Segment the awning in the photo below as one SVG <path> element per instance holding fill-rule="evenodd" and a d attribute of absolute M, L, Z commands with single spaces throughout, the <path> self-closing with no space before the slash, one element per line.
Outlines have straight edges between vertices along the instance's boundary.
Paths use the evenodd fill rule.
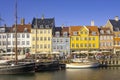
<path fill-rule="evenodd" d="M 88 53 L 88 51 L 80 51 L 80 53 Z"/>
<path fill-rule="evenodd" d="M 51 54 L 60 54 L 60 52 L 54 51 L 55 52 L 51 52 Z"/>

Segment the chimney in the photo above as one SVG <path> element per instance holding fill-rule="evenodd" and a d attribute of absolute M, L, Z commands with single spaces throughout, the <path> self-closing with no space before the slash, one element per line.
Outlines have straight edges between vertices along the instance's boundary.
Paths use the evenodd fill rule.
<path fill-rule="evenodd" d="M 21 20 L 21 25 L 24 25 L 25 23 L 25 19 L 23 17 Z"/>
<path fill-rule="evenodd" d="M 42 19 L 41 17 L 42 21 L 44 18 L 44 14 L 42 14 Z"/>
<path fill-rule="evenodd" d="M 119 21 L 119 17 L 117 16 L 115 16 L 115 21 Z"/>
<path fill-rule="evenodd" d="M 91 26 L 94 26 L 94 20 L 91 21 Z"/>

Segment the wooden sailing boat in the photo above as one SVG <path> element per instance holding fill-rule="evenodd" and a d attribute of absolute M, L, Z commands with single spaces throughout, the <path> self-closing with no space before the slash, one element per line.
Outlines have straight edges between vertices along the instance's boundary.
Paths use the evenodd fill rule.
<path fill-rule="evenodd" d="M 15 23 L 15 60 L 16 61 L 2 64 L 0 64 L 0 74 L 20 74 L 25 73 L 34 72 L 34 68 L 35 66 L 34 62 L 20 62 L 18 61 L 17 52 L 17 0 L 16 1 L 16 6 L 15 7 L 16 9 L 15 20 L 16 18 Z"/>

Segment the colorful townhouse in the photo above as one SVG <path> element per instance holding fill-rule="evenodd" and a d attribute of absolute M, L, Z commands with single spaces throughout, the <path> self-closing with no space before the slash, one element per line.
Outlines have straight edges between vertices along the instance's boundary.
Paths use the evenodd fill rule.
<path fill-rule="evenodd" d="M 25 19 L 23 18 L 22 17 L 21 22 L 20 24 L 17 24 L 17 45 L 18 51 L 20 54 L 24 54 L 30 52 L 31 46 L 31 39 L 30 41 L 31 35 L 31 24 L 30 23 L 26 24 L 25 23 Z M 8 45 L 8 49 L 12 49 L 10 50 L 15 51 L 15 26 L 13 25 L 7 34 L 7 39 L 8 43 L 7 41 Z"/>
<path fill-rule="evenodd" d="M 55 27 L 54 36 L 53 34 L 52 43 L 52 51 L 55 53 L 59 53 L 60 55 L 61 56 L 70 54 L 70 44 L 69 31 L 69 27 Z"/>
<path fill-rule="evenodd" d="M 114 36 L 113 31 L 109 28 L 104 27 L 100 27 L 99 29 L 100 39 L 100 51 L 103 53 L 113 53 L 113 48 L 114 40 Z"/>
<path fill-rule="evenodd" d="M 50 54 L 52 50 L 52 36 L 55 25 L 55 23 L 54 18 L 47 18 L 41 17 L 43 18 L 33 18 L 32 22 L 31 35 L 31 51 L 34 55 L 35 53 L 42 54 Z"/>
<path fill-rule="evenodd" d="M 0 52 L 2 53 L 8 51 L 9 51 L 7 43 L 8 42 L 7 33 L 8 33 L 10 29 L 11 28 L 6 26 L 6 25 L 2 26 L 0 28 Z"/>
<path fill-rule="evenodd" d="M 114 43 L 113 47 L 114 49 L 114 53 L 120 53 L 120 21 L 118 16 L 116 16 L 115 19 L 109 19 L 105 25 L 104 27 L 108 27 L 113 31 L 114 35 Z"/>
<path fill-rule="evenodd" d="M 70 29 L 70 45 L 71 53 L 77 51 L 75 52 L 86 53 L 92 51 L 98 51 L 99 47 L 99 34 L 98 27 L 96 26 L 71 26 Z"/>

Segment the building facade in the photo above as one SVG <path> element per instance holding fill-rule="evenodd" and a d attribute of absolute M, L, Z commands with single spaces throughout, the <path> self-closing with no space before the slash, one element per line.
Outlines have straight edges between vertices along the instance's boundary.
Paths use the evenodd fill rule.
<path fill-rule="evenodd" d="M 104 27 L 108 27 L 109 28 L 113 31 L 114 35 L 114 44 L 113 45 L 114 53 L 120 53 L 120 21 L 118 16 L 116 16 L 115 19 L 109 19 L 105 25 Z"/>
<path fill-rule="evenodd" d="M 53 32 L 56 34 L 53 35 L 52 44 L 52 51 L 54 52 L 58 52 L 61 56 L 70 54 L 70 44 L 69 31 L 69 27 L 55 27 L 55 31 Z"/>
<path fill-rule="evenodd" d="M 45 18 L 41 17 L 43 18 L 34 18 L 32 22 L 31 37 L 31 43 L 32 47 L 31 45 L 31 50 L 34 55 L 34 53 L 45 54 L 50 54 L 52 50 L 52 36 L 55 25 L 55 23 L 54 18 Z"/>
<path fill-rule="evenodd" d="M 99 27 L 100 37 L 100 49 L 104 54 L 104 52 L 113 53 L 113 47 L 114 41 L 114 37 L 113 33 L 110 28 L 101 27 L 100 29 Z"/>
<path fill-rule="evenodd" d="M 89 51 L 90 51 L 94 50 L 92 51 L 100 49 L 99 48 L 99 34 L 98 27 L 94 26 L 71 26 L 70 29 L 70 44 L 71 52 L 73 52 L 77 51 L 83 53 L 81 52 L 85 52 L 85 53 Z"/>

